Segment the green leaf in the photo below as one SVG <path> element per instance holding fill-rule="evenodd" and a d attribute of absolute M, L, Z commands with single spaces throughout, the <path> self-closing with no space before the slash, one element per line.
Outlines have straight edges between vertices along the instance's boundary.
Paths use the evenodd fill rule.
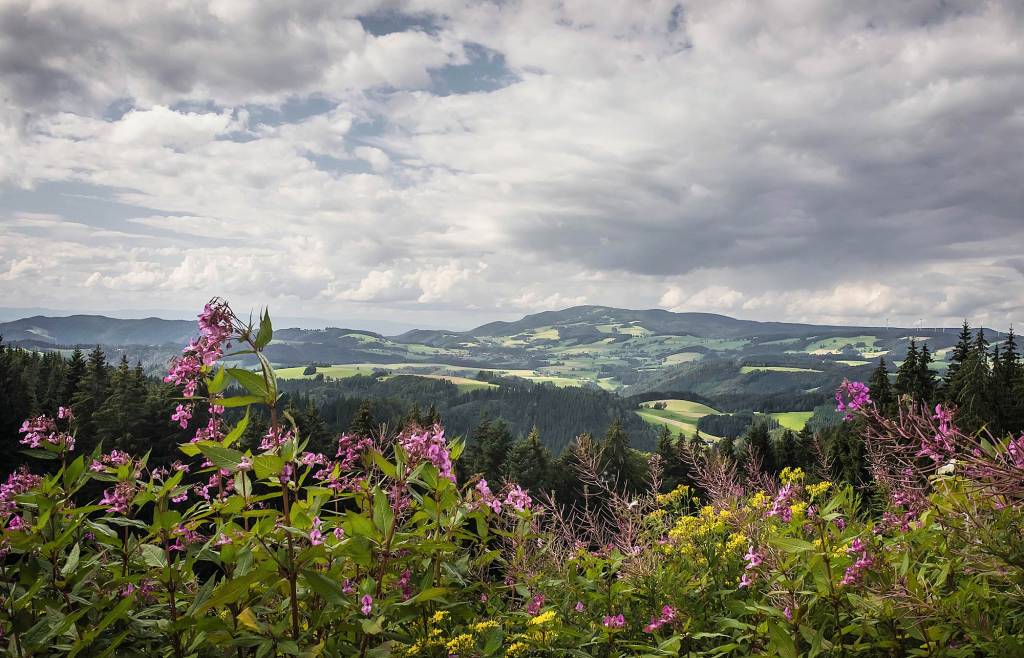
<path fill-rule="evenodd" d="M 771 545 L 787 553 L 795 553 L 814 550 L 815 546 L 809 542 L 801 539 L 785 537 L 774 538 L 770 541 Z"/>
<path fill-rule="evenodd" d="M 207 442 L 199 442 L 198 445 L 202 454 L 219 468 L 223 468 L 235 470 L 243 457 L 242 453 L 233 449 L 223 447 L 219 445 Z"/>
<path fill-rule="evenodd" d="M 220 407 L 231 408 L 245 406 L 256 403 L 262 403 L 266 401 L 265 396 L 245 395 L 219 399 L 217 402 Z"/>
<path fill-rule="evenodd" d="M 284 467 L 285 462 L 280 456 L 269 454 L 263 454 L 253 457 L 253 466 L 257 479 L 265 479 L 271 476 L 278 475 Z"/>
<path fill-rule="evenodd" d="M 784 626 L 776 621 L 770 620 L 768 624 L 769 635 L 777 653 L 783 658 L 798 658 L 796 644 Z"/>
<path fill-rule="evenodd" d="M 262 374 L 239 368 L 228 368 L 227 373 L 249 392 L 253 395 L 257 396 L 262 400 L 268 400 L 268 390 L 266 382 Z"/>
<path fill-rule="evenodd" d="M 77 542 L 72 548 L 68 555 L 65 565 L 61 568 L 60 573 L 62 577 L 67 578 L 76 568 L 79 562 L 80 556 L 80 546 Z"/>
<path fill-rule="evenodd" d="M 317 572 L 311 571 L 303 571 L 302 575 L 311 589 L 322 597 L 328 602 L 339 605 L 344 604 L 348 597 L 347 597 L 338 583 Z"/>
<path fill-rule="evenodd" d="M 265 310 L 262 316 L 258 333 L 254 345 L 257 350 L 263 348 L 271 341 L 273 332 L 272 323 L 269 315 L 269 311 Z"/>
<path fill-rule="evenodd" d="M 250 416 L 250 408 L 247 406 L 244 416 L 224 438 L 221 445 L 224 447 L 229 447 L 239 439 L 248 427 Z"/>
<path fill-rule="evenodd" d="M 208 392 L 212 395 L 220 394 L 226 387 L 229 382 L 224 366 L 221 366 L 217 371 L 213 377 L 208 380 L 207 385 Z"/>

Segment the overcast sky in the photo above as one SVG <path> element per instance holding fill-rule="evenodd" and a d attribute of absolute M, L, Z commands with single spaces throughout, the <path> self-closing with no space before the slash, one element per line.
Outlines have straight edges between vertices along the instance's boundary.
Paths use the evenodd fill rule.
<path fill-rule="evenodd" d="M 268 303 L 274 313 L 372 329 L 398 324 L 459 328 L 579 304 L 717 312 L 744 318 L 844 323 L 952 325 L 964 317 L 999 329 L 1024 318 L 1024 2 L 915 0 L 896 2 L 582 0 L 503 2 L 222 1 L 141 3 L 1 0 L 0 22 L 0 306 L 107 312 L 134 308 L 186 315 L 217 293 L 243 308 Z"/>

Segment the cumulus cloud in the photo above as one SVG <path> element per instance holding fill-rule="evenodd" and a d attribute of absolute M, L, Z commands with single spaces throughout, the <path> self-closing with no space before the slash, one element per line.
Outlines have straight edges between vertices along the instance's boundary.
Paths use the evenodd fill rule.
<path fill-rule="evenodd" d="M 578 303 L 709 311 L 762 319 L 870 323 L 932 317 L 936 325 L 964 317 L 1002 327 L 1024 312 L 1019 245 L 1024 244 L 1024 162 L 1024 10 L 1015 2 L 866 2 L 840 6 L 818 0 L 543 2 L 282 2 L 266 5 L 223 0 L 122 9 L 105 1 L 69 3 L 16 0 L 0 8 L 0 186 L 14 194 L 0 195 L 0 289 L 12 305 L 101 306 L 111 290 L 120 290 L 122 304 L 146 303 L 154 293 L 185 306 L 215 292 L 251 303 L 270 302 L 291 313 L 343 318 L 354 311 L 451 326 Z"/>

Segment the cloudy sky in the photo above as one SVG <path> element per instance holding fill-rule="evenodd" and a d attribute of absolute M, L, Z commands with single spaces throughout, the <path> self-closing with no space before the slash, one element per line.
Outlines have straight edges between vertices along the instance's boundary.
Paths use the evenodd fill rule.
<path fill-rule="evenodd" d="M 998 328 L 1024 320 L 1024 9 L 1018 0 L 810 1 L 695 0 L 319 1 L 179 0 L 151 3 L 0 0 L 0 306 L 112 312 L 128 309 L 186 314 L 216 293 L 243 307 L 267 303 L 277 314 L 373 328 L 414 325 L 458 328 L 578 304 L 720 312 L 742 318 L 853 323 L 954 324 L 964 317 Z"/>

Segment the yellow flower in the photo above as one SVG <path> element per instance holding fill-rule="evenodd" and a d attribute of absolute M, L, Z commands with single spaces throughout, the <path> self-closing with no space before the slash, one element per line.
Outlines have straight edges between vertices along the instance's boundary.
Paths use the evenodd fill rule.
<path fill-rule="evenodd" d="M 759 491 L 749 498 L 748 507 L 752 509 L 764 509 L 768 507 L 771 501 L 770 497 L 764 491 Z"/>
<path fill-rule="evenodd" d="M 493 620 L 487 620 L 475 624 L 471 627 L 474 632 L 479 633 L 483 633 L 488 631 L 500 627 L 499 623 Z"/>
<path fill-rule="evenodd" d="M 793 504 L 790 508 L 791 514 L 794 519 L 802 519 L 805 514 L 808 507 L 807 502 L 801 502 Z"/>
<path fill-rule="evenodd" d="M 738 551 L 747 548 L 749 542 L 747 537 L 743 534 L 734 532 L 729 535 L 726 546 L 729 551 Z"/>
<path fill-rule="evenodd" d="M 809 495 L 813 498 L 820 496 L 828 492 L 832 485 L 831 481 L 824 481 L 819 483 L 808 485 L 806 489 Z"/>
<path fill-rule="evenodd" d="M 663 509 L 657 509 L 648 514 L 647 519 L 653 521 L 658 521 L 664 518 L 667 512 Z"/>
<path fill-rule="evenodd" d="M 528 625 L 532 626 L 543 625 L 555 620 L 556 615 L 555 611 L 549 610 L 536 616 L 529 620 Z"/>
<path fill-rule="evenodd" d="M 506 655 L 513 658 L 523 655 L 530 649 L 528 645 L 522 642 L 513 642 L 507 649 Z"/>
<path fill-rule="evenodd" d="M 440 624 L 450 617 L 450 613 L 446 610 L 439 610 L 433 614 L 433 615 L 430 619 L 430 623 L 435 624 Z"/>
<path fill-rule="evenodd" d="M 676 489 L 666 494 L 659 495 L 656 499 L 657 505 L 664 507 L 672 505 L 685 499 L 689 492 L 689 487 L 686 485 L 679 485 Z"/>
<path fill-rule="evenodd" d="M 805 478 L 805 474 L 802 468 L 796 467 L 798 468 L 785 467 L 779 475 L 780 479 L 783 484 L 794 484 L 802 482 Z"/>
<path fill-rule="evenodd" d="M 445 646 L 450 654 L 460 654 L 467 653 L 474 648 L 474 640 L 472 635 L 463 633 L 448 641 Z"/>

